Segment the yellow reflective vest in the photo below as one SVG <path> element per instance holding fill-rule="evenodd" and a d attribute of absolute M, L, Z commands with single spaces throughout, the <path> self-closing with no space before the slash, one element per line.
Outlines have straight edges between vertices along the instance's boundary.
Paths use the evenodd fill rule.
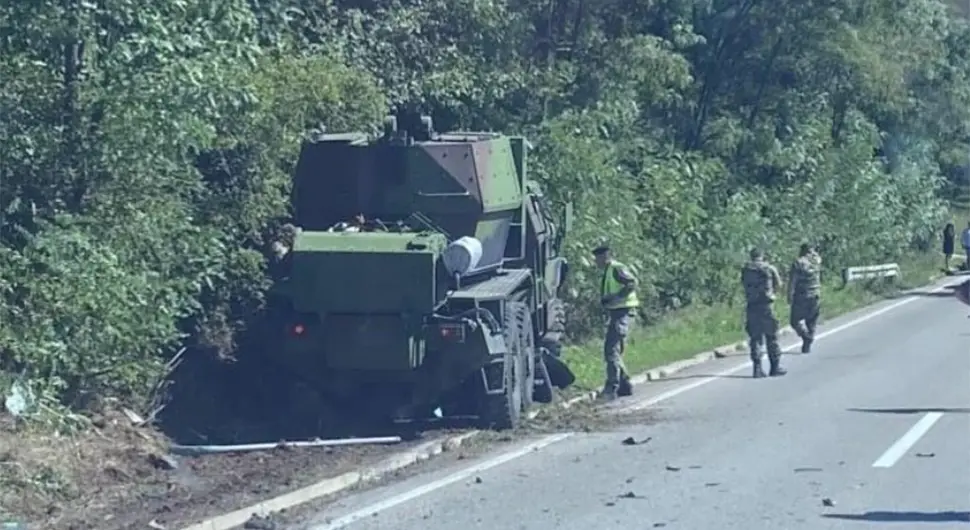
<path fill-rule="evenodd" d="M 601 298 L 617 295 L 623 289 L 624 285 L 616 279 L 616 274 L 618 270 L 625 267 L 622 263 L 615 261 L 611 261 L 605 268 L 601 288 Z M 622 299 L 603 305 L 607 309 L 618 309 L 639 307 L 640 303 L 636 291 L 634 290 Z"/>

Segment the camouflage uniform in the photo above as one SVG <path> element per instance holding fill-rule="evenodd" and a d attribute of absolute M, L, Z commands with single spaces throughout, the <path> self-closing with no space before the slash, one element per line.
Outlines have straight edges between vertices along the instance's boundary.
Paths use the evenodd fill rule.
<path fill-rule="evenodd" d="M 802 353 L 809 353 L 814 340 L 817 323 L 820 315 L 820 299 L 821 287 L 820 278 L 821 260 L 817 254 L 809 249 L 804 249 L 800 256 L 792 265 L 790 271 L 790 282 L 789 301 L 791 305 L 790 325 L 803 341 L 802 348 Z"/>
<path fill-rule="evenodd" d="M 758 378 L 765 376 L 761 363 L 760 343 L 765 342 L 770 364 L 770 375 L 775 376 L 785 375 L 786 371 L 780 365 L 781 352 L 777 335 L 779 324 L 773 312 L 773 305 L 775 294 L 782 284 L 780 276 L 776 268 L 764 260 L 761 252 L 755 249 L 751 254 L 751 259 L 742 267 L 741 279 L 746 299 L 746 332 L 749 338 L 750 354 L 753 366 L 753 377 Z"/>

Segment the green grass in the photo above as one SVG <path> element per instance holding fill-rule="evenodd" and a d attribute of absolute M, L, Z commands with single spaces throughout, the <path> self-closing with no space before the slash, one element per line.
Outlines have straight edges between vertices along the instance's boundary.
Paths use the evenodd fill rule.
<path fill-rule="evenodd" d="M 733 307 L 713 306 L 689 308 L 669 316 L 654 326 L 636 325 L 627 342 L 624 362 L 632 375 L 723 346 L 745 340 L 743 328 L 743 305 Z M 942 257 L 934 252 L 900 260 L 901 275 L 893 282 L 878 280 L 869 283 L 857 282 L 839 290 L 839 280 L 824 282 L 822 304 L 822 322 L 853 310 L 861 308 L 904 290 L 924 285 L 942 276 Z M 602 336 L 585 343 L 564 348 L 565 359 L 576 376 L 575 391 L 596 390 L 602 387 L 604 376 L 604 363 L 602 359 Z M 785 301 L 776 304 L 776 314 L 782 326 L 787 325 L 789 309 Z"/>

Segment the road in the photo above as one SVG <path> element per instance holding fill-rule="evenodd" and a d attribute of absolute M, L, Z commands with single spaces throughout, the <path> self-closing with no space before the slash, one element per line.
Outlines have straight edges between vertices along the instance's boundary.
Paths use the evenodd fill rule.
<path fill-rule="evenodd" d="M 538 448 L 524 443 L 520 454 L 498 454 L 353 496 L 331 506 L 313 522 L 299 527 L 304 530 L 472 530 L 588 530 L 592 528 L 652 529 L 850 529 L 875 527 L 953 529 L 970 527 L 970 325 L 966 307 L 951 297 L 926 294 L 886 303 L 830 322 L 811 354 L 786 354 L 787 377 L 752 380 L 746 367 L 728 374 L 745 359 L 733 357 L 698 366 L 673 379 L 644 386 L 626 404 L 657 410 L 656 421 L 626 425 L 614 432 L 566 434 L 537 440 Z M 636 445 L 621 444 L 626 437 L 650 440 Z"/>

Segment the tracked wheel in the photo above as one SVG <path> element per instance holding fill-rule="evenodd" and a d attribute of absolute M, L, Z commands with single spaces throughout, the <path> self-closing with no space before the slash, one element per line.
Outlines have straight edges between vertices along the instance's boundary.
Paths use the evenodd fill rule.
<path fill-rule="evenodd" d="M 499 394 L 484 394 L 480 420 L 484 427 L 499 430 L 518 428 L 523 412 L 527 410 L 532 400 L 532 392 L 534 377 L 534 350 L 531 339 L 532 334 L 530 318 L 527 305 L 520 303 L 509 303 L 505 312 L 504 333 L 507 349 L 502 362 L 504 391 Z"/>

